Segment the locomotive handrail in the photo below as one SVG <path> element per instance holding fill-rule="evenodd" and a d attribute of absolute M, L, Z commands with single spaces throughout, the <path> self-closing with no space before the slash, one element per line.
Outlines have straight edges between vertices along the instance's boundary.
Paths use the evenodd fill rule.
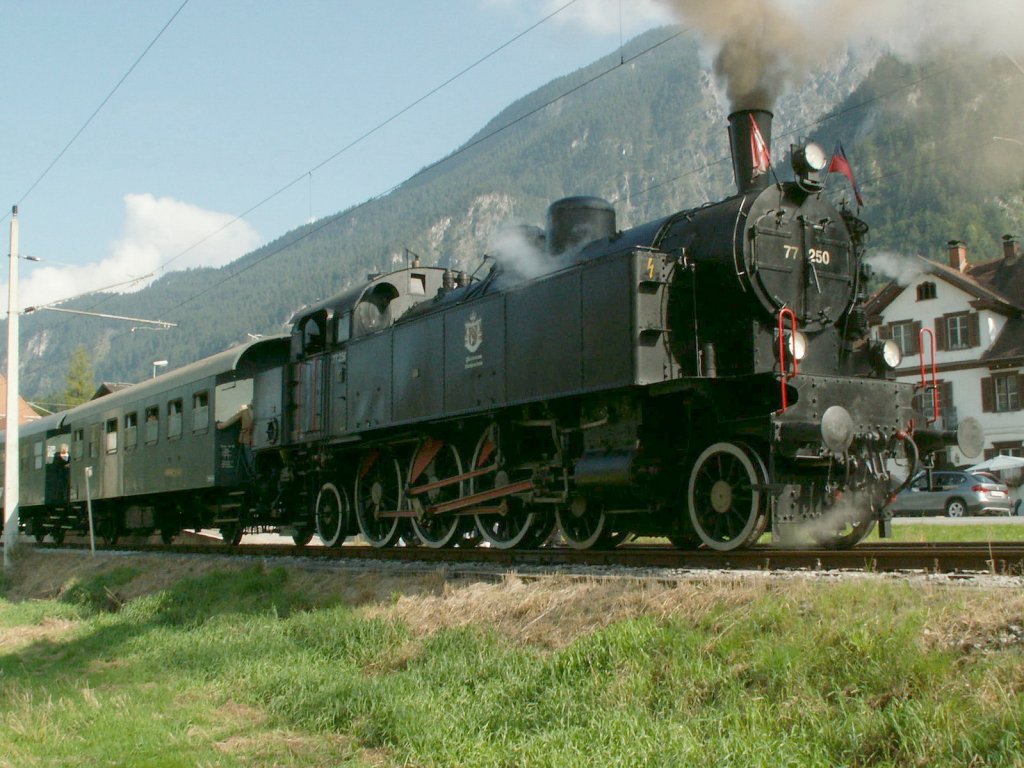
<path fill-rule="evenodd" d="M 919 332 L 919 347 L 921 382 L 917 387 L 923 391 L 932 390 L 932 418 L 925 420 L 928 425 L 938 422 L 940 416 L 940 406 L 937 381 L 937 374 L 935 340 L 933 331 L 929 328 L 921 328 Z M 931 386 L 927 383 L 924 338 L 926 333 L 930 339 L 929 349 L 931 364 Z"/>
<path fill-rule="evenodd" d="M 786 384 L 788 380 L 798 375 L 798 364 L 796 354 L 796 346 L 797 322 L 794 311 L 786 306 L 779 311 L 778 322 L 779 360 L 781 376 L 781 399 L 782 407 L 781 412 L 785 413 L 788 408 L 788 401 Z M 786 346 L 784 324 L 787 315 L 790 319 L 790 331 L 794 347 L 792 356 L 793 370 L 792 376 L 788 376 L 787 369 Z"/>

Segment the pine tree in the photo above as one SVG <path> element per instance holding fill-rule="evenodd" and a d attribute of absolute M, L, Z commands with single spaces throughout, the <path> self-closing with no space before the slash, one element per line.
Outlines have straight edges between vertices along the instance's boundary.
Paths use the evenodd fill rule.
<path fill-rule="evenodd" d="M 91 358 L 85 346 L 80 344 L 72 353 L 66 379 L 67 387 L 62 397 L 62 401 L 69 407 L 83 403 L 89 400 L 95 392 L 94 374 Z"/>

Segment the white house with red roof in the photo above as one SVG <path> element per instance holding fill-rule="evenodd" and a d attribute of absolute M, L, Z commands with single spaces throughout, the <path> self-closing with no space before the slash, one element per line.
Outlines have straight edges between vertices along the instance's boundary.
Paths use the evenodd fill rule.
<path fill-rule="evenodd" d="M 952 240 L 948 245 L 948 265 L 915 256 L 917 274 L 903 284 L 889 283 L 872 297 L 867 308 L 875 336 L 896 340 L 905 356 L 897 373 L 899 380 L 921 383 L 923 365 L 925 386 L 921 388 L 918 401 L 922 411 L 934 415 L 933 391 L 938 393 L 940 425 L 954 430 L 960 418 L 973 415 L 985 429 L 985 459 L 1000 454 L 1024 456 L 1024 257 L 1016 237 L 1004 236 L 1002 257 L 976 265 L 968 264 L 966 244 Z M 955 447 L 948 449 L 945 461 L 957 467 L 981 461 L 961 456 Z"/>

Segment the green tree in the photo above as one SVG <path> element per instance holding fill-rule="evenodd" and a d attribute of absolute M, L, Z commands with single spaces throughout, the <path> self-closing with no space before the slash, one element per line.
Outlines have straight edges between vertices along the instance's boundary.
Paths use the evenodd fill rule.
<path fill-rule="evenodd" d="M 69 407 L 81 404 L 89 400 L 96 390 L 92 361 L 88 351 L 84 345 L 78 345 L 72 353 L 66 378 L 66 388 L 62 396 L 62 401 Z"/>

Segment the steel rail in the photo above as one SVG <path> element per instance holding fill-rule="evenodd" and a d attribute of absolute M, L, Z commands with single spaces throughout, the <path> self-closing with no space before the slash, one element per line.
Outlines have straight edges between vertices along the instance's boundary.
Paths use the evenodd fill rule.
<path fill-rule="evenodd" d="M 923 571 L 935 573 L 986 573 L 1002 575 L 1024 575 L 1024 542 L 924 543 L 883 543 L 846 550 L 807 549 L 803 550 L 784 550 L 761 546 L 726 553 L 709 550 L 680 550 L 667 545 L 625 546 L 610 550 L 579 550 L 557 547 L 522 550 L 503 550 L 485 547 L 440 549 L 406 546 L 379 549 L 367 546 L 353 545 L 333 548 L 267 544 L 228 546 L 217 542 L 163 545 L 144 542 L 127 542 L 103 549 L 122 552 L 189 553 L 268 557 L 295 557 L 324 560 L 376 560 L 387 561 L 515 566 L 604 566 L 628 569 L 695 569 L 855 571 L 864 572 Z M 60 545 L 46 543 L 36 546 L 46 549 L 88 549 L 88 544 L 73 542 Z"/>

